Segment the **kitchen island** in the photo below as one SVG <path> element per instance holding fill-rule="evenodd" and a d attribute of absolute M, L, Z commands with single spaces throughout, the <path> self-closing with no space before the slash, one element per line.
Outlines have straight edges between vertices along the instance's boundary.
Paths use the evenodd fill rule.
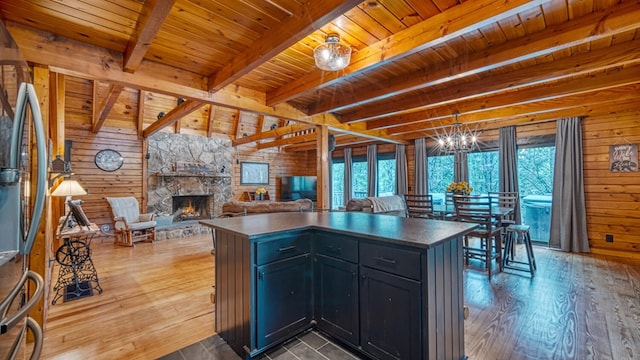
<path fill-rule="evenodd" d="M 277 213 L 200 221 L 204 225 L 212 227 L 215 246 L 216 331 L 242 358 L 252 358 L 314 326 L 353 350 L 374 359 L 464 359 L 463 308 L 463 277 L 462 236 L 476 226 L 469 224 L 353 212 L 309 213 Z"/>

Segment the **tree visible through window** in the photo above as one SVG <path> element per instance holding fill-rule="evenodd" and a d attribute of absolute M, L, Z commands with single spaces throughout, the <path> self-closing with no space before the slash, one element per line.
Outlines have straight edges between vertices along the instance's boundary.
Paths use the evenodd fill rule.
<path fill-rule="evenodd" d="M 378 196 L 390 196 L 395 194 L 396 190 L 396 161 L 394 157 L 390 159 L 378 159 L 377 180 L 378 192 Z"/>
<path fill-rule="evenodd" d="M 498 151 L 485 151 L 481 152 L 468 153 L 468 164 L 469 184 L 473 189 L 473 194 L 487 194 L 492 191 L 499 191 L 499 160 Z"/>

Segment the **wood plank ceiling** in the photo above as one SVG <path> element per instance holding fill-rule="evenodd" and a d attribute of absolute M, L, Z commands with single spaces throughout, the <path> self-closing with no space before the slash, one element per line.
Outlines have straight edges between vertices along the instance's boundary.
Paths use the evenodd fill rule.
<path fill-rule="evenodd" d="M 432 136 L 441 128 L 454 123 L 453 113 L 460 113 L 459 121 L 482 131 L 506 125 L 547 121 L 563 116 L 577 116 L 639 107 L 640 69 L 640 1 L 599 0 L 371 0 L 367 1 L 341 0 L 308 1 L 304 0 L 107 0 L 42 0 L 24 1 L 0 0 L 0 14 L 29 61 L 49 66 L 54 71 L 103 82 L 111 86 L 93 127 L 97 132 L 123 86 L 187 98 L 185 102 L 142 132 L 145 137 L 204 105 L 212 106 L 211 114 L 221 114 L 225 108 L 253 113 L 297 122 L 328 125 L 340 146 L 371 141 L 406 143 L 418 137 Z M 314 66 L 313 50 L 333 31 L 354 49 L 348 68 L 335 72 L 322 72 Z M 271 142 L 304 150 L 310 138 L 303 124 L 261 132 L 235 141 L 242 143 L 301 134 L 286 141 Z"/>

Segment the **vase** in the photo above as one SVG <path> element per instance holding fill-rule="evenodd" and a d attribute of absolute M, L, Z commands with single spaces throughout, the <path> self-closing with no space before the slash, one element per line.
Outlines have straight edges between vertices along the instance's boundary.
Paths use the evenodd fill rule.
<path fill-rule="evenodd" d="M 264 200 L 264 194 L 258 194 L 258 198 L 260 201 Z"/>

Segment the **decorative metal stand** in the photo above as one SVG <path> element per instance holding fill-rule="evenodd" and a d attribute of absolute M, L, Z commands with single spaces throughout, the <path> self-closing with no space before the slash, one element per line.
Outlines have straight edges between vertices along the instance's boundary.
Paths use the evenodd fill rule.
<path fill-rule="evenodd" d="M 98 276 L 91 257 L 90 241 L 94 235 L 93 233 L 84 233 L 78 238 L 64 237 L 64 243 L 60 246 L 56 252 L 56 260 L 60 265 L 58 277 L 56 284 L 54 287 L 55 295 L 51 303 L 55 305 L 59 298 L 64 297 L 64 301 L 69 301 L 93 295 L 93 289 L 100 293 L 104 290 L 100 287 Z"/>

